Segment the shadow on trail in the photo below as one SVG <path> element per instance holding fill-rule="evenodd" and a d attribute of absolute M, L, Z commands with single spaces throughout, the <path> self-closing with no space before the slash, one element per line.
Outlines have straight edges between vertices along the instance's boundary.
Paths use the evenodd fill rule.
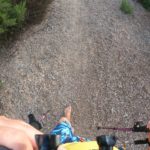
<path fill-rule="evenodd" d="M 29 0 L 28 4 L 27 2 L 29 12 L 28 13 L 27 23 L 30 25 L 31 24 L 39 24 L 43 19 L 46 13 L 48 5 L 55 0 Z"/>

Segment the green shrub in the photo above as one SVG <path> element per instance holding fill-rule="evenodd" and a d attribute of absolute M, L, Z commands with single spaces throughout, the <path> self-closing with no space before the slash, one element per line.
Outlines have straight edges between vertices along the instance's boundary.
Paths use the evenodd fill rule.
<path fill-rule="evenodd" d="M 150 0 L 139 0 L 139 1 L 143 6 L 145 8 L 150 11 Z"/>
<path fill-rule="evenodd" d="M 27 8 L 26 7 L 26 2 L 25 1 L 23 2 L 23 1 L 18 4 L 14 6 L 15 15 L 17 24 L 20 24 L 24 22 Z"/>
<path fill-rule="evenodd" d="M 24 22 L 27 8 L 26 7 L 26 1 L 21 1 L 21 2 L 17 4 L 14 4 L 10 1 L 12 0 L 0 0 L 0 34 L 5 33 L 9 31 L 15 27 L 21 26 L 23 22 Z"/>
<path fill-rule="evenodd" d="M 0 90 L 3 86 L 3 83 L 1 79 L 0 82 Z"/>
<path fill-rule="evenodd" d="M 129 0 L 122 0 L 121 7 L 120 8 L 124 13 L 128 14 L 132 14 L 133 12 L 133 7 L 130 3 Z"/>

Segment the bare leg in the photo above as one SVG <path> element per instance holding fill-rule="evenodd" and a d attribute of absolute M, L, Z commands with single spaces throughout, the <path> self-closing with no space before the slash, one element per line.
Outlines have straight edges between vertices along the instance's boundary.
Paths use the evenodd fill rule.
<path fill-rule="evenodd" d="M 71 115 L 72 107 L 70 106 L 66 108 L 64 112 L 65 113 L 65 117 L 69 120 L 70 123 L 71 119 Z"/>
<path fill-rule="evenodd" d="M 18 130 L 25 133 L 31 141 L 35 149 L 37 149 L 37 145 L 35 139 L 35 134 L 41 134 L 43 133 L 39 131 L 34 128 L 28 124 L 20 120 L 18 120 L 7 118 L 4 116 L 0 116 L 0 126 L 3 127 L 1 126 L 9 128 L 16 130 Z"/>
<path fill-rule="evenodd" d="M 70 106 L 66 108 L 65 107 L 64 113 L 64 117 L 60 117 L 62 118 L 59 120 L 60 123 L 64 121 L 66 121 L 70 123 L 71 121 L 71 115 L 72 107 Z"/>

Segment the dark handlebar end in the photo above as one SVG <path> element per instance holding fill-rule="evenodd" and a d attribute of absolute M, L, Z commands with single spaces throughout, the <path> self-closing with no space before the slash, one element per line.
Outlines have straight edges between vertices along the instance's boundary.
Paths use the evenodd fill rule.
<path fill-rule="evenodd" d="M 150 147 L 150 143 L 148 139 L 144 139 L 146 140 L 138 140 L 134 141 L 135 146 L 136 145 L 143 144 L 148 144 Z"/>

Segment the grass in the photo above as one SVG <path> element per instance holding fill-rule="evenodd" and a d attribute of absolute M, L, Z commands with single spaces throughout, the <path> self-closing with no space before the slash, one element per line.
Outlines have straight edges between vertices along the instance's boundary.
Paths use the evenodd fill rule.
<path fill-rule="evenodd" d="M 139 0 L 139 1 L 143 6 L 144 8 L 150 11 L 150 0 Z"/>
<path fill-rule="evenodd" d="M 4 81 L 0 80 L 0 90 L 3 86 L 3 82 Z"/>
<path fill-rule="evenodd" d="M 133 8 L 133 7 L 129 1 L 130 0 L 122 0 L 120 8 L 122 12 L 124 12 L 126 14 L 132 14 L 134 9 Z"/>
<path fill-rule="evenodd" d="M 2 35 L 8 32 L 12 32 L 13 29 L 17 27 L 20 27 L 24 21 L 25 19 L 27 9 L 26 6 L 26 2 L 25 0 L 18 3 L 19 4 L 14 4 L 10 1 L 12 0 L 0 0 L 0 34 Z"/>
<path fill-rule="evenodd" d="M 27 30 L 30 25 L 40 23 L 43 19 L 46 12 L 48 6 L 53 0 L 12 0 L 0 0 L 0 46 L 3 45 L 7 45 L 8 41 L 13 44 L 16 39 L 18 38 L 21 33 Z M 6 10 L 2 8 L 2 3 L 4 7 L 5 6 Z M 6 14 L 5 16 L 2 14 L 3 12 Z"/>

